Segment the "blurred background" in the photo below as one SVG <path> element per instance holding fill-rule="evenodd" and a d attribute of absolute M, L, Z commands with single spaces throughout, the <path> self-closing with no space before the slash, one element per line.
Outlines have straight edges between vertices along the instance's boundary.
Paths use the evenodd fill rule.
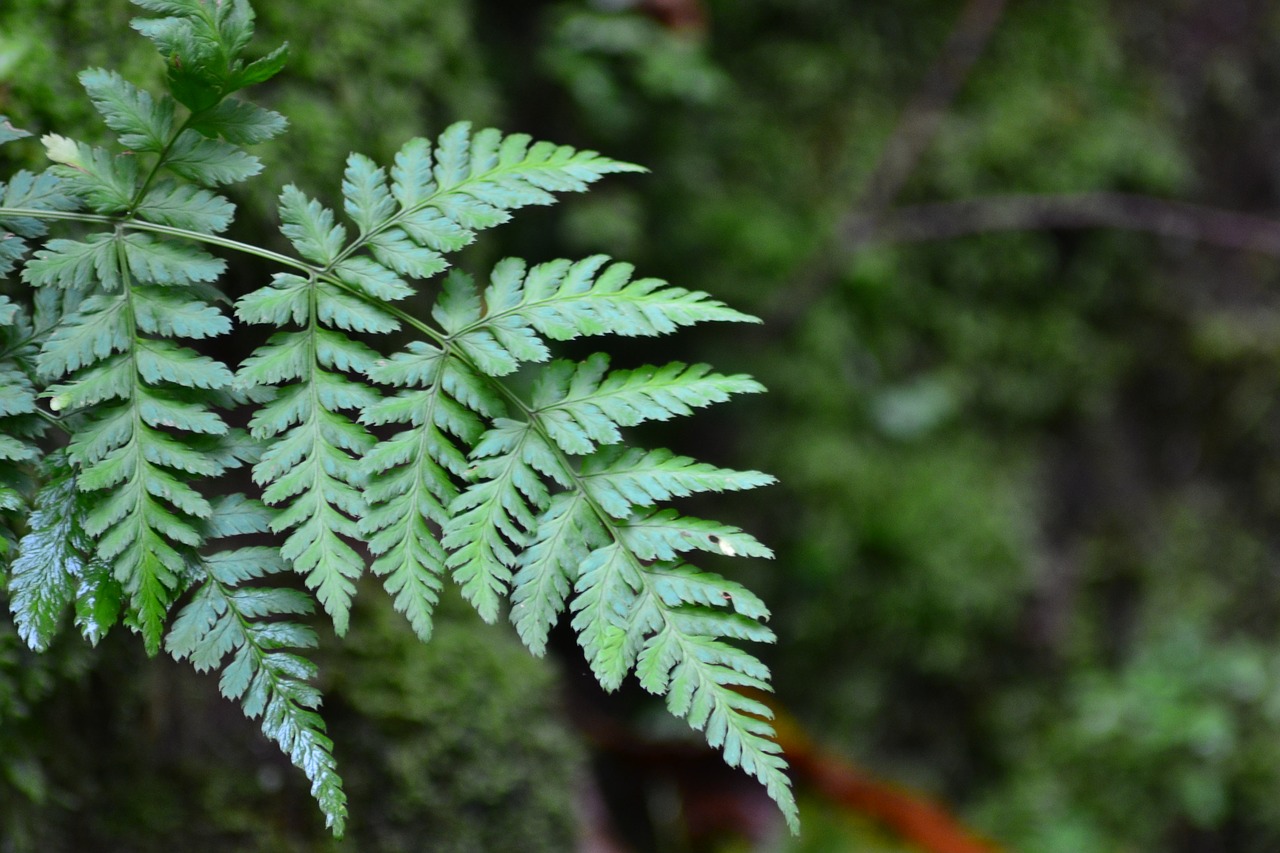
<path fill-rule="evenodd" d="M 138 643 L 119 631 L 94 651 L 70 637 L 47 656 L 29 656 L 0 616 L 0 850 L 739 851 L 1245 853 L 1280 850 L 1280 162 L 1280 7 L 1268 0 L 278 0 L 258 3 L 260 50 L 288 38 L 295 52 L 286 73 L 252 95 L 290 118 L 289 135 L 261 150 L 268 174 L 239 193 L 241 235 L 274 231 L 273 197 L 288 180 L 331 201 L 349 149 L 387 161 L 403 141 L 463 118 L 640 162 L 653 174 L 609 178 L 588 195 L 523 213 L 467 251 L 460 265 L 479 272 L 509 253 L 538 261 L 604 252 L 763 317 L 760 328 L 708 328 L 635 350 L 636 358 L 699 360 L 759 377 L 772 391 L 645 436 L 712 462 L 773 472 L 781 485 L 707 505 L 776 548 L 777 561 L 716 566 L 764 595 L 781 642 L 762 652 L 775 671 L 781 738 L 794 762 L 805 834 L 789 839 L 763 794 L 636 691 L 601 697 L 567 635 L 549 661 L 529 659 L 508 627 L 486 628 L 451 601 L 431 646 L 421 647 L 372 588 L 347 641 L 322 650 L 327 717 L 353 801 L 349 842 L 328 842 L 303 780 L 205 679 L 164 661 L 144 663 Z M 0 112 L 32 131 L 101 138 L 74 72 L 101 63 L 144 85 L 159 82 L 157 60 L 129 28 L 126 0 L 4 0 L 0 5 Z M 239 261 L 232 295 L 257 286 L 268 272 Z M 40 163 L 34 146 L 6 146 L 6 156 Z"/>

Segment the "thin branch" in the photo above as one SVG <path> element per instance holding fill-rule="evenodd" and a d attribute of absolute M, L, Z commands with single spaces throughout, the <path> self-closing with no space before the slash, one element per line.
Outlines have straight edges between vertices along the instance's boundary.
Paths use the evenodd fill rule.
<path fill-rule="evenodd" d="M 933 142 L 953 101 L 960 92 L 995 31 L 1007 4 L 1007 0 L 969 0 L 959 16 L 939 54 L 915 94 L 907 104 L 881 150 L 880 156 L 861 192 L 834 228 L 832 247 L 820 251 L 806 264 L 787 293 L 763 312 L 775 334 L 785 334 L 821 296 L 836 273 L 832 263 L 838 257 L 846 234 L 858 229 L 863 230 L 890 206 L 914 171 L 920 158 Z"/>
<path fill-rule="evenodd" d="M 1039 230 L 1112 228 L 1142 232 L 1241 250 L 1280 256 L 1280 220 L 1186 202 L 1118 192 L 1087 192 L 1068 194 L 1040 195 L 999 195 L 899 207 L 875 219 L 867 218 L 845 222 L 840 248 L 847 253 L 873 244 L 924 242 L 992 232 Z"/>
<path fill-rule="evenodd" d="M 891 204 L 913 172 L 920 158 L 933 142 L 952 103 L 959 93 L 977 61 L 983 53 L 1003 14 L 1007 0 L 970 0 L 959 16 L 938 57 L 913 98 L 909 101 L 884 146 L 878 161 L 855 208 L 856 213 L 867 215 L 886 208 Z"/>

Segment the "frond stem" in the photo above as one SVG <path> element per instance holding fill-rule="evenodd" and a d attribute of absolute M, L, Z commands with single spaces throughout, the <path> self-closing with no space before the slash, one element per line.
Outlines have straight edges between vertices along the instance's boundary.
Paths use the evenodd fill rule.
<path fill-rule="evenodd" d="M 197 242 L 260 258 L 307 274 L 321 272 L 319 268 L 293 257 L 227 238 L 185 229 L 137 220 L 124 220 L 120 217 L 71 211 L 57 211 L 37 209 L 0 207 L 0 219 L 14 217 L 70 221 L 114 226 L 130 230 L 141 231 Z"/>

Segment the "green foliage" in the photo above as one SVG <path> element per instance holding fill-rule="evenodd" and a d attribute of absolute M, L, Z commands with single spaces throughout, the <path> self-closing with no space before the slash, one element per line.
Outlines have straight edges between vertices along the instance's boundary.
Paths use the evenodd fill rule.
<path fill-rule="evenodd" d="M 345 715 L 332 721 L 342 728 L 344 753 L 360 759 L 343 762 L 353 810 L 348 838 L 362 849 L 408 851 L 426 849 L 443 851 L 504 850 L 516 838 L 522 850 L 552 853 L 574 848 L 582 790 L 582 748 L 560 714 L 555 667 L 530 656 L 515 635 L 493 633 L 454 591 L 448 590 L 436 610 L 437 632 L 425 647 L 384 596 L 361 596 L 356 602 L 352 628 L 338 650 L 323 657 L 322 667 L 333 676 L 329 694 L 346 706 Z"/>
<path fill-rule="evenodd" d="M 245 1 L 133 0 L 157 16 L 133 21 L 164 59 L 167 91 L 157 96 L 102 68 L 82 72 L 79 80 L 116 142 L 100 146 L 49 133 L 42 140 L 53 166 L 39 176 L 20 171 L 7 183 L 0 212 L 0 273 L 21 267 L 26 290 L 0 303 L 0 390 L 11 389 L 0 411 L 0 457 L 19 473 L 0 483 L 11 600 L 19 635 L 34 649 L 46 649 L 70 604 L 81 632 L 94 643 L 119 619 L 142 636 L 144 647 L 221 673 L 220 685 L 304 773 L 333 833 L 343 833 L 347 808 L 306 656 L 316 636 L 300 622 L 313 598 L 288 587 L 283 573 L 296 571 L 343 636 L 366 559 L 418 636 L 427 640 L 445 574 L 488 623 L 499 619 L 508 596 L 519 635 L 536 655 L 545 652 L 547 632 L 566 608 L 595 675 L 611 691 L 634 669 L 641 684 L 766 787 L 794 828 L 795 806 L 766 706 L 741 691 L 768 689 L 768 669 L 733 640 L 773 642 L 764 604 L 739 584 L 686 564 L 681 555 L 696 549 L 728 556 L 772 556 L 738 528 L 682 515 L 659 502 L 700 492 L 750 489 L 773 481 L 768 475 L 722 469 L 664 451 L 626 447 L 624 429 L 763 390 L 750 378 L 681 363 L 610 371 L 607 355 L 553 359 L 552 343 L 590 336 L 657 336 L 699 323 L 755 321 L 704 294 L 633 276 L 631 267 L 600 256 L 530 266 L 513 258 L 497 264 L 483 290 L 467 274 L 452 270 L 433 299 L 428 282 L 451 265 L 450 256 L 524 206 L 553 204 L 559 192 L 580 192 L 605 175 L 641 169 L 596 154 L 456 122 L 437 137 L 405 142 L 387 169 L 362 154 L 349 155 L 342 182 L 343 219 L 292 184 L 279 195 L 280 226 L 296 257 L 226 239 L 235 209 L 222 188 L 257 175 L 263 164 L 243 147 L 268 140 L 285 128 L 281 115 L 232 96 L 282 69 L 286 48 L 246 61 L 255 16 Z M 210 247 L 254 255 L 284 269 L 225 313 L 219 285 L 228 265 Z M 232 371 L 221 359 L 235 322 L 271 326 L 271 336 Z M 73 220 L 83 229 L 39 244 L 25 265 L 20 262 L 50 220 Z M 225 494 L 242 488 L 227 474 L 249 465 L 262 502 Z M 282 536 L 281 547 L 215 545 L 220 538 Z M 381 337 L 401 330 L 419 337 L 387 356 Z M 65 453 L 47 454 L 46 422 L 68 437 Z M 1 122 L 0 142 L 22 135 Z M 433 302 L 429 321 L 410 309 Z"/>
<path fill-rule="evenodd" d="M 286 648 L 305 649 L 317 645 L 313 630 L 288 621 L 257 622 L 271 617 L 304 615 L 312 611 L 311 599 L 296 590 L 255 587 L 239 588 L 244 583 L 287 569 L 278 551 L 264 547 L 245 547 L 213 553 L 203 560 L 205 575 L 200 589 L 172 622 L 165 649 L 177 659 L 188 659 L 198 672 L 220 666 L 228 655 L 232 656 L 221 672 L 220 687 L 223 697 L 240 701 L 248 718 L 261 717 L 263 730 L 312 781 L 312 794 L 340 836 L 347 804 L 331 753 L 332 743 L 324 734 L 324 725 L 315 711 L 320 705 L 320 693 L 306 681 L 315 675 L 314 664 Z M 210 516 L 207 536 L 212 539 L 268 531 L 270 514 L 236 496 L 220 501 Z"/>

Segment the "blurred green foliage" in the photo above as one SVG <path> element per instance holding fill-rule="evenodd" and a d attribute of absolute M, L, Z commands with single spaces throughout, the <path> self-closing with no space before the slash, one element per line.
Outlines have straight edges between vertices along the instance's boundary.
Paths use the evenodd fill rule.
<path fill-rule="evenodd" d="M 765 327 L 675 338 L 673 355 L 756 374 L 774 391 L 670 439 L 716 461 L 768 469 L 783 481 L 773 494 L 736 502 L 739 522 L 778 549 L 777 564 L 748 570 L 773 608 L 781 645 L 771 652 L 783 702 L 823 741 L 879 774 L 951 799 L 979 827 L 1014 850 L 1083 853 L 1280 848 L 1280 662 L 1280 578 L 1274 529 L 1280 506 L 1280 343 L 1275 259 L 1111 231 L 1043 231 L 851 250 L 836 228 L 856 208 L 890 131 L 947 37 L 958 4 L 936 0 L 847 4 L 838 0 L 708 0 L 706 30 L 671 31 L 627 3 L 367 0 L 311 3 L 262 3 L 261 38 L 294 42 L 292 68 L 262 96 L 294 121 L 286 143 L 263 156 L 320 196 L 349 147 L 383 158 L 401 140 L 463 117 L 599 150 L 652 168 L 649 178 L 615 181 L 579 204 L 501 231 L 495 253 L 542 258 L 602 251 L 636 260 L 640 271 L 704 290 L 765 317 Z M 1013 3 L 898 201 L 908 203 L 982 195 L 1107 190 L 1189 198 L 1243 210 L 1274 211 L 1280 189 L 1273 104 L 1280 89 L 1280 15 L 1259 1 Z M 344 758 L 353 788 L 389 789 L 371 831 L 385 849 L 411 849 L 395 823 L 406 812 L 445 814 L 435 781 L 466 755 L 493 775 L 459 775 L 455 795 L 508 809 L 527 772 L 559 781 L 520 806 L 548 840 L 561 837 L 568 774 L 551 756 L 577 754 L 538 723 L 527 730 L 545 748 L 516 771 L 462 729 L 429 731 L 424 716 L 463 706 L 459 672 L 499 677 L 465 656 L 503 647 L 504 634 L 437 645 L 438 660 L 333 660 L 335 686 L 360 736 L 392 738 L 409 752 L 368 750 L 367 766 Z M 120 34 L 124 1 L 10 0 L 0 7 L 0 108 L 37 131 L 85 122 L 89 110 L 71 80 L 75 68 L 109 61 L 141 83 L 156 73 Z M 0 711 L 10 720 L 29 674 L 0 640 Z M 864 831 L 813 806 L 813 850 Z M 524 702 L 551 695 L 545 669 L 485 726 L 526 715 Z M 436 828 L 442 849 L 461 849 L 495 812 Z M 267 230 L 273 186 L 244 199 L 244 228 Z M 9 758 L 8 789 L 39 793 L 30 759 Z M 367 631 L 398 631 L 376 615 Z M 49 671 L 81 666 L 72 654 Z"/>
<path fill-rule="evenodd" d="M 553 668 L 530 657 L 514 636 L 497 635 L 458 599 L 443 603 L 432 643 L 424 647 L 383 596 L 367 595 L 345 640 L 324 651 L 326 714 L 353 809 L 345 841 L 334 841 L 317 819 L 303 779 L 216 692 L 216 685 L 162 658 L 143 666 L 129 637 L 113 636 L 92 653 L 71 641 L 40 657 L 24 651 L 6 620 L 0 626 L 0 849 L 17 853 L 91 850 L 300 851 L 562 851 L 571 848 L 576 830 L 576 797 L 583 778 L 582 748 L 560 712 Z"/>

